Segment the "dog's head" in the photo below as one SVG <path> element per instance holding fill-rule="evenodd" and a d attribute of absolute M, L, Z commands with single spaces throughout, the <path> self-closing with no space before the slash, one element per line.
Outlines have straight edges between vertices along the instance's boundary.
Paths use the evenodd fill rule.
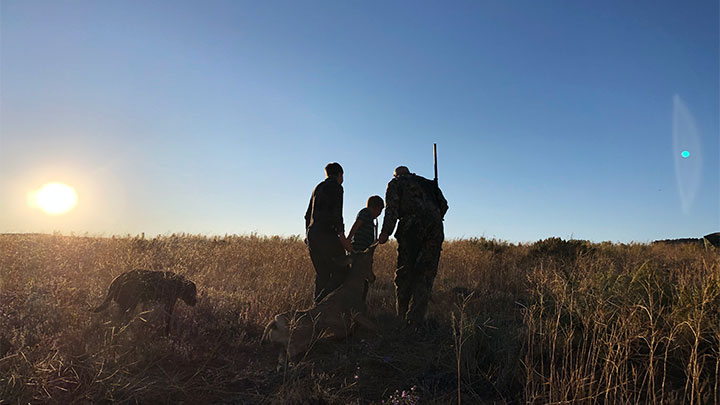
<path fill-rule="evenodd" d="M 285 313 L 278 315 L 266 325 L 262 338 L 262 343 L 275 343 L 286 344 L 289 338 L 289 321 Z"/>
<path fill-rule="evenodd" d="M 195 306 L 197 302 L 197 289 L 195 283 L 186 279 L 183 284 L 183 288 L 181 294 L 181 298 L 186 304 L 191 306 Z"/>

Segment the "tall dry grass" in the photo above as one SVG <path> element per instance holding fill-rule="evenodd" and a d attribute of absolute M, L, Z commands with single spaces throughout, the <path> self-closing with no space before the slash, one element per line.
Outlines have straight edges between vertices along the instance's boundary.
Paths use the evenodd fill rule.
<path fill-rule="evenodd" d="M 361 330 L 345 341 L 318 341 L 310 353 L 284 372 L 276 372 L 277 349 L 260 344 L 263 326 L 274 314 L 311 305 L 314 274 L 305 246 L 300 238 L 245 236 L 207 237 L 181 234 L 146 240 L 141 237 L 72 237 L 56 235 L 0 235 L 0 403 L 54 402 L 223 403 L 493 403 L 718 403 L 720 356 L 720 262 L 717 252 L 693 246 L 591 244 L 586 242 L 551 239 L 524 246 L 483 239 L 446 241 L 429 313 L 429 326 L 420 334 L 408 333 L 395 319 L 393 277 L 396 255 L 393 243 L 380 247 L 374 256 L 377 279 L 368 296 L 369 311 L 383 331 L 381 337 Z M 96 314 L 87 311 L 102 300 L 111 278 L 131 268 L 164 269 L 183 274 L 198 284 L 199 301 L 193 309 L 178 302 L 170 336 L 164 338 L 160 316 L 151 304 L 139 311 L 127 326 L 117 322 L 111 311 Z"/>

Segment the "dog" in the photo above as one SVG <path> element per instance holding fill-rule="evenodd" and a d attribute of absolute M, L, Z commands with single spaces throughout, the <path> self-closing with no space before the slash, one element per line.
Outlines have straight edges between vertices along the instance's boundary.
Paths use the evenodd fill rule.
<path fill-rule="evenodd" d="M 285 355 L 292 359 L 301 353 L 306 352 L 315 339 L 323 337 L 343 338 L 348 336 L 358 324 L 377 333 L 377 329 L 373 323 L 366 315 L 365 292 L 365 281 L 373 282 L 376 278 L 372 271 L 372 265 L 374 246 L 361 253 L 353 253 L 351 271 L 342 285 L 328 295 L 318 303 L 306 310 L 293 310 L 277 315 L 267 324 L 262 338 L 262 342 L 271 342 L 285 347 Z"/>
<path fill-rule="evenodd" d="M 105 310 L 113 300 L 118 304 L 121 313 L 126 319 L 139 303 L 154 301 L 158 302 L 163 306 L 165 317 L 165 335 L 169 334 L 171 317 L 177 298 L 182 299 L 188 306 L 195 306 L 197 299 L 197 289 L 195 284 L 180 275 L 167 271 L 132 270 L 119 275 L 111 282 L 104 302 L 92 310 L 96 313 Z"/>

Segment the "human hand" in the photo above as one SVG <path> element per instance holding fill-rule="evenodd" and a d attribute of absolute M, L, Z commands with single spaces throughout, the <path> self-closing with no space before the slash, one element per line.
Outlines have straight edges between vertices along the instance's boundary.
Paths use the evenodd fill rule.
<path fill-rule="evenodd" d="M 389 237 L 389 235 L 385 233 L 381 233 L 378 238 L 378 242 L 381 244 L 383 244 L 387 242 Z"/>
<path fill-rule="evenodd" d="M 351 242 L 343 235 L 340 236 L 340 241 L 344 249 L 348 252 L 352 252 L 353 250 Z"/>

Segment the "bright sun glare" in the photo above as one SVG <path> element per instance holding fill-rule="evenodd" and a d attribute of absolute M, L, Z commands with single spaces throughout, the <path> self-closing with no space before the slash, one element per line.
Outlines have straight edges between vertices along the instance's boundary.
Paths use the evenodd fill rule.
<path fill-rule="evenodd" d="M 46 184 L 39 190 L 34 193 L 34 197 L 31 202 L 48 214 L 55 215 L 63 214 L 71 209 L 76 205 L 78 198 L 76 191 L 71 187 L 65 184 L 55 182 Z"/>

